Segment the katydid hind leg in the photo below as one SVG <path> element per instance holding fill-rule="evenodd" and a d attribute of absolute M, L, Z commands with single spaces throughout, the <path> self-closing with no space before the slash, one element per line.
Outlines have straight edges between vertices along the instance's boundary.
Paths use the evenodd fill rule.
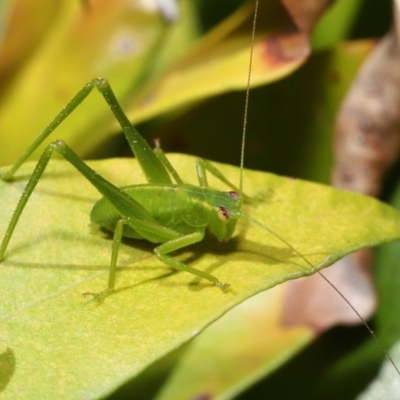
<path fill-rule="evenodd" d="M 20 217 L 30 197 L 42 175 L 54 151 L 58 152 L 80 172 L 102 195 L 110 200 L 115 208 L 119 211 L 121 215 L 140 221 L 144 221 L 146 225 L 143 229 L 143 231 L 155 232 L 167 239 L 174 239 L 179 235 L 173 230 L 159 225 L 148 211 L 134 199 L 128 195 L 121 189 L 117 187 L 99 175 L 84 162 L 62 141 L 56 141 L 47 146 L 37 164 L 25 188 L 10 222 L 0 248 L 0 262 L 3 258 L 12 235 Z"/>
<path fill-rule="evenodd" d="M 130 122 L 121 107 L 114 93 L 107 80 L 102 78 L 96 78 L 87 83 L 47 126 L 10 169 L 0 177 L 5 181 L 10 180 L 15 173 L 20 167 L 29 157 L 60 124 L 80 105 L 95 87 L 100 92 L 119 123 L 134 154 L 149 183 L 160 184 L 168 184 L 172 183 L 167 170 L 157 157 L 147 142 Z"/>

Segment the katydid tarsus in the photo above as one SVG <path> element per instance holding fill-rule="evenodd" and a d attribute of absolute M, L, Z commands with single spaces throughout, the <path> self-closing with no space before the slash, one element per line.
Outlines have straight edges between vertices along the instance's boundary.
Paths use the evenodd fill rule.
<path fill-rule="evenodd" d="M 43 131 L 13 166 L 1 178 L 6 181 L 11 179 L 15 173 L 40 144 L 79 106 L 94 88 L 98 90 L 108 104 L 120 125 L 133 152 L 147 180 L 145 184 L 118 188 L 100 176 L 75 154 L 73 150 L 61 139 L 49 144 L 44 151 L 23 192 L 1 244 L 0 251 L 0 262 L 4 259 L 8 245 L 24 208 L 42 175 L 54 151 L 59 153 L 79 171 L 103 196 L 94 206 L 90 216 L 92 221 L 113 233 L 110 268 L 107 289 L 98 293 L 86 293 L 98 298 L 106 298 L 115 288 L 115 282 L 119 248 L 123 237 L 146 240 L 156 244 L 154 251 L 158 258 L 171 268 L 191 273 L 209 281 L 224 291 L 230 283 L 220 282 L 217 277 L 189 266 L 173 258 L 170 253 L 203 240 L 206 228 L 221 241 L 229 240 L 232 236 L 238 221 L 243 218 L 274 235 L 299 256 L 310 268 L 316 272 L 344 299 L 357 315 L 377 342 L 398 373 L 400 372 L 367 323 L 339 290 L 313 266 L 311 262 L 281 236 L 241 211 L 244 195 L 242 190 L 243 184 L 244 151 L 254 38 L 258 4 L 256 0 L 256 4 L 251 43 L 250 60 L 245 106 L 242 142 L 241 171 L 239 186 L 227 180 L 223 174 L 207 160 L 198 159 L 195 167 L 200 186 L 189 185 L 183 182 L 157 143 L 154 151 L 131 124 L 119 104 L 107 80 L 100 78 L 94 79 L 87 83 Z M 228 193 L 209 188 L 207 182 L 207 173 L 212 174 L 231 189 Z M 178 212 L 182 217 L 176 225 L 173 221 L 173 216 Z"/>

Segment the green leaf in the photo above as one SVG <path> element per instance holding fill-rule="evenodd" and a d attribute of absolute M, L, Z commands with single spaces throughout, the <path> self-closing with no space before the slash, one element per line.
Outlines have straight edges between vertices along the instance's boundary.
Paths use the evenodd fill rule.
<path fill-rule="evenodd" d="M 400 252 L 400 247 L 398 242 L 394 242 L 385 245 L 379 248 L 376 257 L 376 282 L 380 298 L 380 307 L 376 317 L 377 328 L 382 336 L 382 339 L 387 346 L 391 346 L 395 343 L 400 341 L 400 322 L 398 317 L 400 310 L 400 294 L 398 289 L 400 284 L 400 272 L 398 267 L 398 263 Z M 394 189 L 394 193 L 389 200 L 390 204 L 398 210 L 400 209 L 400 182 L 397 181 Z"/>
<path fill-rule="evenodd" d="M 393 366 L 387 359 L 382 367 L 380 372 L 377 378 L 372 382 L 368 386 L 366 390 L 357 397 L 357 400 L 372 400 L 389 399 L 393 399 L 397 398 L 400 392 L 400 381 L 398 375 L 393 373 Z M 394 346 L 391 349 L 390 353 L 394 362 L 398 366 L 400 362 L 400 342 L 396 342 Z"/>
<path fill-rule="evenodd" d="M 286 288 L 285 283 L 266 291 L 262 292 L 252 297 L 235 307 L 204 331 L 197 339 L 190 343 L 175 367 L 169 375 L 167 381 L 157 395 L 157 400 L 177 398 L 182 399 L 194 398 L 200 394 L 211 394 L 216 397 L 234 398 L 246 388 L 253 384 L 261 378 L 269 374 L 293 357 L 316 337 L 317 333 L 307 326 L 289 326 L 284 324 L 283 319 Z"/>
<path fill-rule="evenodd" d="M 317 50 L 329 47 L 349 38 L 351 32 L 354 27 L 356 19 L 359 17 L 359 13 L 363 2 L 359 0 L 355 0 L 351 2 L 344 0 L 340 0 L 334 2 L 322 16 L 315 29 L 313 32 L 313 48 Z"/>
<path fill-rule="evenodd" d="M 111 249 L 110 236 L 88 227 L 90 209 L 99 194 L 65 161 L 52 161 L 29 201 L 13 236 L 0 269 L 1 316 L 0 333 L 3 355 L 0 359 L 7 374 L 0 376 L 4 398 L 30 398 L 33 393 L 40 393 L 42 397 L 90 398 L 104 396 L 160 358 L 194 337 L 203 329 L 244 299 L 287 280 L 313 273 L 310 267 L 290 249 L 270 234 L 244 220 L 229 243 L 219 243 L 211 237 L 177 254 L 177 258 L 200 270 L 204 270 L 231 284 L 226 293 L 187 273 L 173 273 L 151 253 L 154 246 L 143 241 L 127 241 L 122 247 L 119 259 L 116 291 L 101 303 L 81 297 L 84 291 L 98 292 L 106 287 Z M 248 195 L 261 197 L 264 202 L 245 206 L 244 212 L 266 225 L 282 236 L 319 268 L 325 267 L 349 252 L 400 237 L 400 215 L 390 207 L 367 197 L 297 180 L 245 170 L 245 190 Z M 99 173 L 119 186 L 145 182 L 134 160 L 114 159 L 90 163 Z M 17 179 L 11 183 L 0 182 L 0 238 L 4 233 L 25 184 L 24 180 Z M 185 181 L 196 183 L 194 157 L 168 155 Z M 236 183 L 239 172 L 235 167 L 218 165 L 228 178 Z M 18 175 L 27 178 L 33 169 L 33 163 L 26 163 Z M 211 185 L 225 190 L 217 180 L 210 179 Z"/>

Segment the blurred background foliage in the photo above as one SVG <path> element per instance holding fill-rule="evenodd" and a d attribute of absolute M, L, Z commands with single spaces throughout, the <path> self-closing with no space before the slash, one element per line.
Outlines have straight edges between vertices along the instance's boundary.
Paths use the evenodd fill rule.
<path fill-rule="evenodd" d="M 232 1 L 186 0 L 179 2 L 179 18 L 174 22 L 166 22 L 151 2 L 108 1 L 102 0 L 88 2 L 91 6 L 86 8 L 78 1 L 55 3 L 48 0 L 36 6 L 27 1 L 4 1 L 1 25 L 2 46 L 0 56 L 0 164 L 11 164 L 43 128 L 86 82 L 97 76 L 107 77 L 132 121 L 149 140 L 159 136 L 166 151 L 178 151 L 235 164 L 239 162 L 241 128 L 243 124 L 244 93 L 236 91 L 245 87 L 247 78 L 252 2 Z M 293 30 L 293 23 L 279 1 L 267 1 L 261 11 L 257 29 L 260 58 L 256 55 L 251 85 L 259 87 L 252 94 L 251 98 L 245 166 L 323 182 L 329 183 L 331 127 L 338 105 L 361 63 L 373 46 L 373 41 L 347 42 L 343 39 L 383 35 L 390 22 L 390 3 L 385 1 L 375 13 L 368 1 L 336 2 L 318 24 L 312 40 L 317 50 L 308 59 L 305 42 L 297 44 L 305 53 L 284 55 L 286 44 L 278 41 Z M 126 154 L 124 140 L 100 96 L 94 94 L 58 129 L 57 137 L 62 137 L 85 158 Z M 370 24 L 365 22 L 365 15 L 374 15 L 374 21 Z"/>
<path fill-rule="evenodd" d="M 210 159 L 238 165 L 244 112 L 244 90 L 246 86 L 253 1 L 231 0 L 181 0 L 178 5 L 179 15 L 175 20 L 167 19 L 152 1 L 112 1 L 104 0 L 56 2 L 52 1 L 2 0 L 0 7 L 0 165 L 12 164 L 44 127 L 86 82 L 100 75 L 108 79 L 132 122 L 147 139 L 161 138 L 163 150 L 189 153 Z M 373 48 L 376 40 L 389 30 L 392 20 L 391 1 L 337 0 L 320 18 L 311 36 L 312 52 L 308 47 L 307 36 L 297 35 L 292 19 L 279 0 L 263 0 L 257 27 L 250 101 L 245 166 L 325 183 L 330 182 L 332 128 L 339 105 L 362 63 Z M 363 328 L 337 328 L 321 338 L 311 347 L 278 372 L 241 395 L 241 399 L 254 398 L 255 394 L 276 399 L 301 398 L 353 398 L 375 374 L 382 355 Z M 130 155 L 124 139 L 103 100 L 98 94 L 93 94 L 62 125 L 53 139 L 62 138 L 84 158 L 93 158 Z M 143 394 L 148 390 L 150 398 L 163 382 L 184 349 L 161 361 L 130 385 Z M 392 296 L 382 297 L 378 323 L 387 347 L 399 338 L 396 319 L 399 300 Z M 398 281 L 394 270 L 380 268 L 378 285 L 384 293 Z M 394 265 L 398 249 L 380 250 L 378 264 Z M 112 396 L 122 398 L 132 388 L 128 385 Z M 251 383 L 236 389 L 236 395 Z"/>

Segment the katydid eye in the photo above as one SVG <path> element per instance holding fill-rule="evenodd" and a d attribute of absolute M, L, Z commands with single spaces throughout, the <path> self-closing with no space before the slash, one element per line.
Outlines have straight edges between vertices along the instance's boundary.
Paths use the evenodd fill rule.
<path fill-rule="evenodd" d="M 239 194 L 235 191 L 229 191 L 228 193 L 234 200 L 238 200 L 239 198 Z"/>
<path fill-rule="evenodd" d="M 230 212 L 224 207 L 219 207 L 218 209 L 218 213 L 219 219 L 223 222 L 228 223 L 231 217 Z"/>

